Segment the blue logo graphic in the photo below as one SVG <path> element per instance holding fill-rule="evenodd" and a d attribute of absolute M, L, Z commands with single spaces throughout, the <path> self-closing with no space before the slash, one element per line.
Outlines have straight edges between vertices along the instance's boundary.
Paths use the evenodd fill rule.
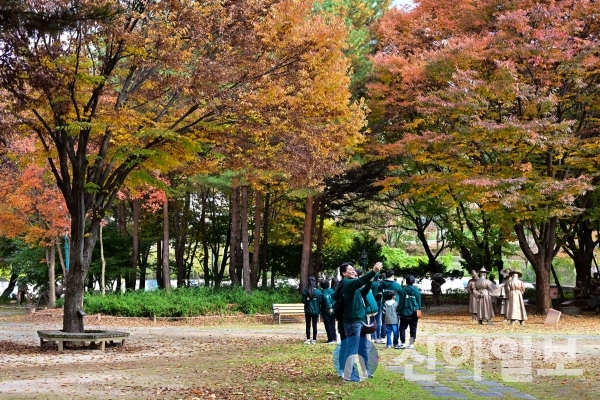
<path fill-rule="evenodd" d="M 378 367 L 379 357 L 375 345 L 364 337 L 353 336 L 347 338 L 337 345 L 333 353 L 333 365 L 338 373 L 338 376 L 342 377 L 347 381 L 359 382 L 369 377 L 372 377 Z"/>

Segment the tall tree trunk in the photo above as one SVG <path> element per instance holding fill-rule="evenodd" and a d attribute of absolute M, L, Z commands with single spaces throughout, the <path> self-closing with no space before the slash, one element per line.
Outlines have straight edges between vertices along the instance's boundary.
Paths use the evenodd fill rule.
<path fill-rule="evenodd" d="M 17 273 L 12 272 L 10 277 L 9 282 L 7 287 L 0 296 L 0 299 L 9 299 L 11 294 L 15 288 L 18 277 Z"/>
<path fill-rule="evenodd" d="M 229 273 L 232 286 L 239 286 L 240 282 L 236 269 L 238 262 L 239 235 L 240 231 L 239 226 L 239 191 L 237 187 L 234 187 L 232 191 L 231 204 L 231 216 L 230 243 L 231 251 L 229 265 Z"/>
<path fill-rule="evenodd" d="M 241 187 L 240 203 L 241 219 L 241 235 L 242 249 L 243 271 L 243 286 L 245 291 L 250 294 L 252 290 L 250 271 L 249 248 L 248 223 L 248 187 L 245 185 Z"/>
<path fill-rule="evenodd" d="M 311 216 L 311 227 L 310 238 L 311 236 L 310 246 L 311 250 L 309 254 L 309 267 L 308 276 L 318 276 L 318 272 L 315 267 L 315 255 L 312 250 L 312 246 L 316 241 L 316 232 L 317 220 L 319 213 L 319 208 L 322 197 L 321 193 L 313 198 L 313 202 Z"/>
<path fill-rule="evenodd" d="M 163 259 L 162 250 L 162 240 L 158 240 L 157 242 L 156 261 L 157 259 L 156 270 L 156 277 L 157 287 L 160 289 L 164 289 L 164 283 L 162 270 L 162 257 Z"/>
<path fill-rule="evenodd" d="M 132 202 L 133 211 L 132 220 L 133 218 L 132 232 L 132 255 L 130 277 L 130 284 L 127 289 L 136 290 L 136 282 L 138 266 L 139 254 L 139 228 L 140 208 L 139 199 L 135 198 Z"/>
<path fill-rule="evenodd" d="M 265 197 L 265 207 L 263 217 L 263 237 L 261 249 L 261 267 L 263 275 L 262 278 L 262 286 L 267 289 L 267 280 L 268 276 L 267 259 L 268 241 L 269 225 L 270 203 L 270 193 L 267 193 Z"/>
<path fill-rule="evenodd" d="M 598 233 L 594 239 L 594 231 L 589 225 L 588 221 L 581 221 L 575 229 L 575 235 L 570 235 L 567 239 L 563 249 L 571 258 L 574 263 L 576 274 L 576 282 L 580 282 L 583 289 L 581 293 L 588 293 L 591 276 L 591 269 L 594 258 L 594 250 L 600 241 Z M 568 229 L 563 223 L 562 228 L 564 232 Z"/>
<path fill-rule="evenodd" d="M 170 280 L 169 255 L 169 221 L 168 200 L 163 201 L 163 236 L 162 269 L 162 273 L 165 291 L 169 291 L 171 287 Z"/>
<path fill-rule="evenodd" d="M 100 225 L 99 236 L 100 245 L 101 265 L 101 278 L 100 283 L 101 293 L 103 297 L 105 294 L 105 281 L 106 263 L 104 255 L 103 238 L 103 229 L 102 225 Z"/>
<path fill-rule="evenodd" d="M 69 270 L 67 277 L 63 318 L 63 331 L 70 333 L 82 333 L 84 330 L 84 323 L 83 319 L 78 311 L 83 309 L 83 297 L 86 277 L 87 277 L 94 247 L 98 237 L 100 224 L 100 216 L 95 212 L 91 212 L 91 220 L 86 233 L 86 222 L 85 189 L 82 187 L 75 187 L 81 180 L 74 178 L 74 193 L 80 194 L 79 197 L 73 200 L 76 204 L 70 209 L 71 219 L 71 236 L 69 266 Z M 86 169 L 81 166 L 77 173 L 81 173 Z"/>
<path fill-rule="evenodd" d="M 319 217 L 318 221 L 318 225 L 316 228 L 315 243 L 316 241 L 316 248 L 314 256 L 314 276 L 318 277 L 321 269 L 321 265 L 323 246 L 324 241 L 323 234 L 325 215 L 325 203 L 322 197 L 319 202 L 319 206 L 316 213 Z"/>
<path fill-rule="evenodd" d="M 250 274 L 252 287 L 255 288 L 258 286 L 259 272 L 260 246 L 260 232 L 262 200 L 261 192 L 256 189 L 255 196 L 254 225 L 254 240 L 253 247 L 252 262 Z"/>
<path fill-rule="evenodd" d="M 538 313 L 542 314 L 546 314 L 551 305 L 550 292 L 550 274 L 552 266 L 552 260 L 560 248 L 563 243 L 556 243 L 556 227 L 557 221 L 555 217 L 548 221 L 540 224 L 536 227 L 529 226 L 535 242 L 536 253 L 535 254 L 526 237 L 524 227 L 521 223 L 515 226 L 515 230 L 521 249 L 528 260 L 531 264 L 536 274 L 536 304 Z"/>
<path fill-rule="evenodd" d="M 312 244 L 312 233 L 313 211 L 313 207 L 314 197 L 309 194 L 306 200 L 305 211 L 304 233 L 303 237 L 302 254 L 300 270 L 300 290 L 301 292 L 307 287 L 309 275 Z"/>
<path fill-rule="evenodd" d="M 150 254 L 151 246 L 144 244 L 140 253 L 140 276 L 139 291 L 145 291 L 146 285 L 146 276 L 148 268 L 148 259 Z"/>
<path fill-rule="evenodd" d="M 208 205 L 208 188 L 205 193 L 204 189 L 201 192 L 201 203 L 200 230 L 203 252 L 203 260 L 204 282 L 206 287 L 210 287 L 210 267 L 209 269 L 210 255 L 208 237 L 206 219 L 206 213 Z"/>
<path fill-rule="evenodd" d="M 116 283 L 115 292 L 117 293 L 121 293 L 122 291 L 122 275 L 119 273 L 116 279 Z"/>
<path fill-rule="evenodd" d="M 55 249 L 54 240 L 53 238 L 51 245 L 46 247 L 47 260 L 49 280 L 48 281 L 49 284 L 48 289 L 48 308 L 54 308 L 56 304 L 56 294 L 55 287 L 56 289 L 55 268 Z"/>
<path fill-rule="evenodd" d="M 185 284 L 187 274 L 187 270 L 185 260 L 185 251 L 187 243 L 189 219 L 191 203 L 191 193 L 186 190 L 183 208 L 182 212 L 179 211 L 177 200 L 173 201 L 173 212 L 175 236 L 175 254 L 177 270 L 177 286 L 182 288 Z"/>
<path fill-rule="evenodd" d="M 230 257 L 230 244 L 231 234 L 230 229 L 227 233 L 225 242 L 224 246 L 223 255 L 220 268 L 218 271 L 215 271 L 214 284 L 215 287 L 220 287 L 225 271 L 228 261 Z M 215 258 L 214 265 L 218 265 L 218 252 L 212 254 Z"/>

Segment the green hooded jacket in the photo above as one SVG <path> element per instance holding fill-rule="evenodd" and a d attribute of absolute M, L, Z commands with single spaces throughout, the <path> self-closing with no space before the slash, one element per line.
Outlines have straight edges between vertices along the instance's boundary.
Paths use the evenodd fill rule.
<path fill-rule="evenodd" d="M 308 288 L 305 288 L 302 294 L 302 302 L 304 305 L 304 313 L 313 316 L 319 315 L 320 311 L 320 306 L 322 294 L 320 290 L 315 288 L 314 291 L 314 296 L 310 297 L 308 292 Z"/>
<path fill-rule="evenodd" d="M 399 315 L 402 317 L 410 318 L 414 316 L 416 310 L 421 310 L 421 297 L 420 290 L 416 286 L 412 285 L 408 285 L 403 288 L 404 294 L 400 299 L 397 310 Z"/>

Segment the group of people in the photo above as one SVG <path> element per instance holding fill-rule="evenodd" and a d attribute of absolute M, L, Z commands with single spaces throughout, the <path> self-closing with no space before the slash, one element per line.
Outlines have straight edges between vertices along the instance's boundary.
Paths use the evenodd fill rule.
<path fill-rule="evenodd" d="M 527 316 L 523 294 L 525 290 L 525 284 L 519 279 L 523 274 L 517 270 L 503 269 L 501 273 L 503 277 L 502 283 L 496 284 L 487 278 L 487 269 L 481 268 L 478 274 L 475 270 L 471 271 L 472 276 L 467 285 L 467 289 L 470 294 L 469 310 L 472 316 L 472 322 L 482 324 L 484 320 L 489 325 L 493 324 L 492 320 L 495 316 L 493 297 L 501 299 L 500 314 L 504 316 L 504 321 L 513 324 L 518 321 L 522 325 L 527 320 Z"/>
<path fill-rule="evenodd" d="M 304 305 L 306 324 L 306 344 L 316 344 L 318 315 L 321 315 L 327 334 L 327 343 L 337 343 L 336 324 L 341 343 L 339 357 L 338 374 L 345 381 L 358 381 L 371 376 L 368 370 L 367 335 L 371 335 L 370 339 L 376 343 L 386 343 L 388 348 L 392 348 L 392 334 L 394 348 L 413 348 L 416 339 L 418 319 L 417 315 L 421 308 L 421 295 L 419 290 L 414 284 L 416 279 L 410 275 L 406 279 L 406 286 L 403 287 L 395 281 L 393 270 L 386 271 L 384 279 L 379 279 L 382 263 L 376 263 L 371 271 L 363 274 L 363 270 L 356 270 L 351 263 L 343 263 L 339 269 L 341 280 L 335 278 L 330 282 L 324 279 L 319 283 L 320 289 L 316 287 L 316 277 L 310 277 L 307 288 L 303 291 L 302 298 Z M 363 376 L 359 375 L 356 360 L 362 366 Z M 408 327 L 410 334 L 409 344 L 406 344 L 406 331 Z M 385 331 L 382 327 L 382 320 L 385 324 Z M 387 335 L 387 342 L 382 337 Z"/>

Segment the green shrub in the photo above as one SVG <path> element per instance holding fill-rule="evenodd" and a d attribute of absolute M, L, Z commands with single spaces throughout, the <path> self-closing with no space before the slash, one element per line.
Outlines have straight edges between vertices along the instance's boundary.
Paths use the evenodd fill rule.
<path fill-rule="evenodd" d="M 241 313 L 252 315 L 257 314 L 267 314 L 271 313 L 273 303 L 300 303 L 300 296 L 297 289 L 283 288 L 264 290 L 255 290 L 249 295 L 241 288 L 219 288 L 196 287 L 188 288 L 173 289 L 168 293 L 163 290 L 159 290 L 144 292 L 131 291 L 124 294 L 108 294 L 104 296 L 96 294 L 86 294 L 84 304 L 85 311 L 90 314 L 99 313 L 118 316 L 139 317 L 187 317 L 210 315 L 223 315 Z"/>

